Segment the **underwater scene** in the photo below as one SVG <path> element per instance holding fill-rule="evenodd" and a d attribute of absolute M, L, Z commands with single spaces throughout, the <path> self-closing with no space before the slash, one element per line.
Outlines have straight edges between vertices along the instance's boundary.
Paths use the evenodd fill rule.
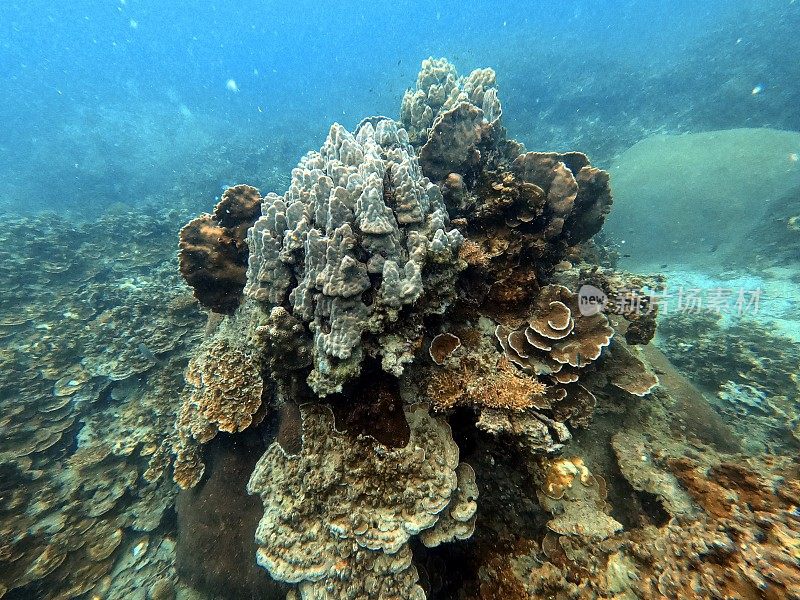
<path fill-rule="evenodd" d="M 795 0 L 670 0 L 469 1 L 155 0 L 6 0 L 0 4 L 0 216 L 0 597 L 4 600 L 424 600 L 800 600 L 800 3 Z"/>

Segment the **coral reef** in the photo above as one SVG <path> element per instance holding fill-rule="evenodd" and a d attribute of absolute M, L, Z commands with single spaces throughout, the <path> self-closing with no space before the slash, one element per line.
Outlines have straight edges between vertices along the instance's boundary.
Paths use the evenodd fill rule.
<path fill-rule="evenodd" d="M 711 391 L 713 407 L 652 345 L 663 278 L 626 274 L 600 262 L 613 255 L 596 239 L 612 203 L 609 176 L 580 153 L 528 152 L 505 134 L 494 71 L 483 69 L 461 78 L 447 60 L 429 59 L 403 102 L 400 122 L 381 116 L 365 118 L 352 133 L 335 124 L 321 148 L 302 157 L 283 196 L 240 185 L 226 191 L 216 208 L 181 229 L 181 272 L 208 313 L 204 315 L 170 264 L 171 230 L 184 215 L 156 213 L 109 217 L 59 236 L 48 219 L 14 221 L 0 235 L 22 239 L 20 252 L 3 252 L 10 293 L 0 301 L 2 441 L 0 448 L 0 597 L 155 597 L 375 598 L 420 600 L 429 598 L 799 598 L 796 349 L 742 323 L 720 333 L 713 319 L 666 321 L 661 340 L 671 357 Z M 589 306 L 581 302 L 584 284 L 613 301 Z M 731 439 L 731 429 L 747 427 L 759 435 L 756 445 Z M 104 248 L 109 231 L 121 250 L 114 256 Z M 36 278 L 26 279 L 23 267 L 35 264 Z"/>
<path fill-rule="evenodd" d="M 323 406 L 301 406 L 303 447 L 300 455 L 288 455 L 276 441 L 258 461 L 248 484 L 248 492 L 261 495 L 266 511 L 256 531 L 257 561 L 278 581 L 297 583 L 302 598 L 347 598 L 367 596 L 375 598 L 423 598 L 411 560 L 409 539 L 443 519 L 448 522 L 426 540 L 431 543 L 468 536 L 476 506 L 473 500 L 478 495 L 466 466 L 457 475 L 458 449 L 445 422 L 430 416 L 425 406 L 406 409 L 410 435 L 409 443 L 399 448 L 386 448 L 370 436 L 350 436 L 335 431 L 333 413 Z M 314 504 L 303 500 L 314 496 Z M 461 491 L 455 492 L 461 478 Z"/>
<path fill-rule="evenodd" d="M 173 476 L 176 483 L 183 489 L 191 488 L 201 480 L 205 469 L 198 446 L 213 440 L 219 432 L 236 433 L 259 424 L 266 414 L 268 405 L 262 399 L 271 389 L 264 385 L 259 362 L 240 339 L 242 333 L 238 321 L 232 320 L 222 323 L 212 336 L 206 339 L 190 362 L 185 377 L 187 385 L 176 421 L 177 436 L 173 441 L 175 460 Z"/>
<path fill-rule="evenodd" d="M 215 206 L 213 214 L 204 214 L 192 220 L 181 229 L 179 261 L 181 274 L 194 291 L 195 296 L 203 306 L 215 312 L 226 314 L 232 313 L 239 305 L 246 280 L 246 268 L 249 254 L 246 239 L 247 231 L 261 214 L 261 198 L 258 190 L 245 184 L 226 189 L 219 203 Z"/>
<path fill-rule="evenodd" d="M 183 214 L 145 211 L 135 214 L 108 215 L 88 224 L 66 223 L 47 216 L 8 221 L 1 235 L 8 237 L 1 266 L 8 289 L 0 303 L 3 369 L 0 381 L 3 439 L 0 449 L 2 489 L 0 504 L 0 592 L 9 598 L 67 598 L 89 593 L 104 597 L 117 597 L 157 579 L 174 580 L 174 546 L 166 518 L 176 495 L 167 472 L 171 463 L 170 442 L 175 415 L 174 394 L 204 319 L 195 302 L 183 291 L 171 260 L 175 233 Z"/>
<path fill-rule="evenodd" d="M 502 126 L 494 74 L 491 70 L 480 70 L 463 79 L 457 77 L 454 68 L 445 61 L 427 60 L 423 66 L 416 90 L 407 92 L 403 103 L 402 120 L 419 152 L 423 172 L 433 181 L 439 183 L 450 215 L 466 239 L 462 256 L 469 266 L 463 285 L 468 285 L 471 302 L 482 303 L 487 310 L 519 311 L 533 301 L 540 282 L 547 282 L 557 264 L 581 253 L 580 246 L 600 230 L 612 203 L 607 173 L 590 165 L 586 155 L 574 152 L 565 154 L 525 152 L 521 145 L 507 138 Z"/>
<path fill-rule="evenodd" d="M 658 342 L 673 363 L 706 391 L 713 407 L 721 414 L 727 417 L 742 439 L 747 440 L 753 451 L 766 450 L 778 452 L 796 447 L 797 439 L 795 432 L 800 422 L 800 410 L 796 401 L 800 393 L 800 382 L 796 375 L 800 370 L 800 346 L 794 341 L 778 334 L 758 322 L 743 320 L 724 325 L 720 314 L 707 312 L 670 315 L 660 325 Z"/>
<path fill-rule="evenodd" d="M 608 465 L 595 453 L 591 474 L 583 457 L 544 460 L 534 469 L 541 506 L 556 517 L 547 522 L 548 531 L 503 546 L 491 545 L 478 559 L 476 580 L 461 585 L 462 598 L 492 598 L 501 589 L 511 597 L 599 598 L 799 598 L 797 555 L 800 533 L 795 512 L 800 467 L 795 457 L 722 455 L 709 446 L 687 439 L 674 427 L 680 402 L 666 389 L 647 401 L 637 400 L 626 411 L 613 436 L 614 458 Z M 486 545 L 483 536 L 509 535 L 496 523 L 488 523 L 489 532 L 480 531 L 480 519 L 475 542 Z M 595 469 L 607 471 L 605 479 L 594 473 Z"/>

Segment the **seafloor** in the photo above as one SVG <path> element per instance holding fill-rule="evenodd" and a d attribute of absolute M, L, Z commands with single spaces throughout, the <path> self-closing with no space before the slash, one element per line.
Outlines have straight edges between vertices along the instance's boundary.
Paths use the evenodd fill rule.
<path fill-rule="evenodd" d="M 663 315 L 647 301 L 670 280 L 619 271 L 615 252 L 594 239 L 612 205 L 608 176 L 581 154 L 529 153 L 505 134 L 493 72 L 486 68 L 461 78 L 448 62 L 429 60 L 403 101 L 400 123 L 375 116 L 351 132 L 335 125 L 321 150 L 302 159 L 283 197 L 239 185 L 227 191 L 211 215 L 161 209 L 110 212 L 88 224 L 51 214 L 7 219 L 0 230 L 4 292 L 0 305 L 2 352 L 0 476 L 0 598 L 325 598 L 800 599 L 800 531 L 798 461 L 800 438 L 800 349 L 789 313 L 777 324 L 749 315 L 730 320 L 705 310 Z M 583 314 L 578 291 L 584 282 L 633 301 L 615 310 Z M 669 277 L 684 283 L 704 275 L 675 271 Z"/>

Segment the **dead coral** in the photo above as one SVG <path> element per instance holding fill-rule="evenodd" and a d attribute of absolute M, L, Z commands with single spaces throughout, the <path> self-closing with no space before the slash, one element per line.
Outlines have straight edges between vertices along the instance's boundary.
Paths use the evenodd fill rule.
<path fill-rule="evenodd" d="M 246 272 L 249 253 L 246 240 L 247 230 L 261 214 L 261 198 L 258 190 L 247 185 L 237 185 L 225 191 L 213 214 L 204 214 L 186 224 L 180 233 L 180 271 L 186 281 L 193 289 L 196 297 L 203 306 L 215 312 L 227 314 L 232 313 L 239 305 L 246 280 Z"/>

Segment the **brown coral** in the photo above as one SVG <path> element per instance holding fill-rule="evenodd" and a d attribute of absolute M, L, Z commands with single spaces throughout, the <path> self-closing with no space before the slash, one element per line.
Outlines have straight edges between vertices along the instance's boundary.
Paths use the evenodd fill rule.
<path fill-rule="evenodd" d="M 605 502 L 607 495 L 605 482 L 602 477 L 592 475 L 580 457 L 559 458 L 546 463 L 543 483 L 538 495 L 541 505 L 554 516 L 547 524 L 549 529 L 557 534 L 599 539 L 605 539 L 622 529 L 622 525 L 607 514 L 611 507 Z"/>
<path fill-rule="evenodd" d="M 181 274 L 194 291 L 195 296 L 203 306 L 215 312 L 226 314 L 232 313 L 239 305 L 246 280 L 248 249 L 246 241 L 247 230 L 261 214 L 261 198 L 258 189 L 245 185 L 238 185 L 225 191 L 213 214 L 204 214 L 192 220 L 181 229 L 179 261 Z"/>
<path fill-rule="evenodd" d="M 658 378 L 635 353 L 635 348 L 631 347 L 621 338 L 615 337 L 612 341 L 607 354 L 603 360 L 603 372 L 608 378 L 610 383 L 614 386 L 636 396 L 646 396 L 660 383 Z"/>
<path fill-rule="evenodd" d="M 176 421 L 177 438 L 174 445 L 175 462 L 173 479 L 185 490 L 199 483 L 205 469 L 197 446 L 211 440 L 221 431 L 231 433 L 240 432 L 261 421 L 266 413 L 266 406 L 263 402 L 265 390 L 259 366 L 252 355 L 236 345 L 232 339 L 238 332 L 233 325 L 226 323 L 215 336 L 205 342 L 190 363 L 186 373 L 187 390 Z"/>
<path fill-rule="evenodd" d="M 234 433 L 244 430 L 252 424 L 254 416 L 262 405 L 263 382 L 257 365 L 252 357 L 223 339 L 213 339 L 190 362 L 186 374 L 186 380 L 190 387 L 190 394 L 188 402 L 208 423 L 214 425 L 219 431 Z"/>
<path fill-rule="evenodd" d="M 438 365 L 442 365 L 461 345 L 461 339 L 454 335 L 449 333 L 442 333 L 435 336 L 430 345 L 429 350 L 429 354 L 432 360 Z"/>
<path fill-rule="evenodd" d="M 497 326 L 496 335 L 508 358 L 524 370 L 539 375 L 550 375 L 557 376 L 566 368 L 561 382 L 576 381 L 577 377 L 568 367 L 580 369 L 599 358 L 602 351 L 611 341 L 613 330 L 604 314 L 600 313 L 583 317 L 578 310 L 577 296 L 564 286 L 550 285 L 541 289 L 526 326 L 520 329 L 510 330 L 502 326 Z"/>
<path fill-rule="evenodd" d="M 451 369 L 435 369 L 427 379 L 426 395 L 436 411 L 446 411 L 458 405 L 517 411 L 547 403 L 548 387 L 540 381 L 516 370 L 502 357 L 495 356 L 495 361 L 490 363 L 479 359 L 474 355 L 468 356 Z"/>
<path fill-rule="evenodd" d="M 450 173 L 469 174 L 473 179 L 481 161 L 481 151 L 477 148 L 495 133 L 495 126 L 482 109 L 468 102 L 463 102 L 452 109 L 438 116 L 433 124 L 427 141 L 419 151 L 420 164 L 425 174 L 434 181 L 443 181 Z"/>

